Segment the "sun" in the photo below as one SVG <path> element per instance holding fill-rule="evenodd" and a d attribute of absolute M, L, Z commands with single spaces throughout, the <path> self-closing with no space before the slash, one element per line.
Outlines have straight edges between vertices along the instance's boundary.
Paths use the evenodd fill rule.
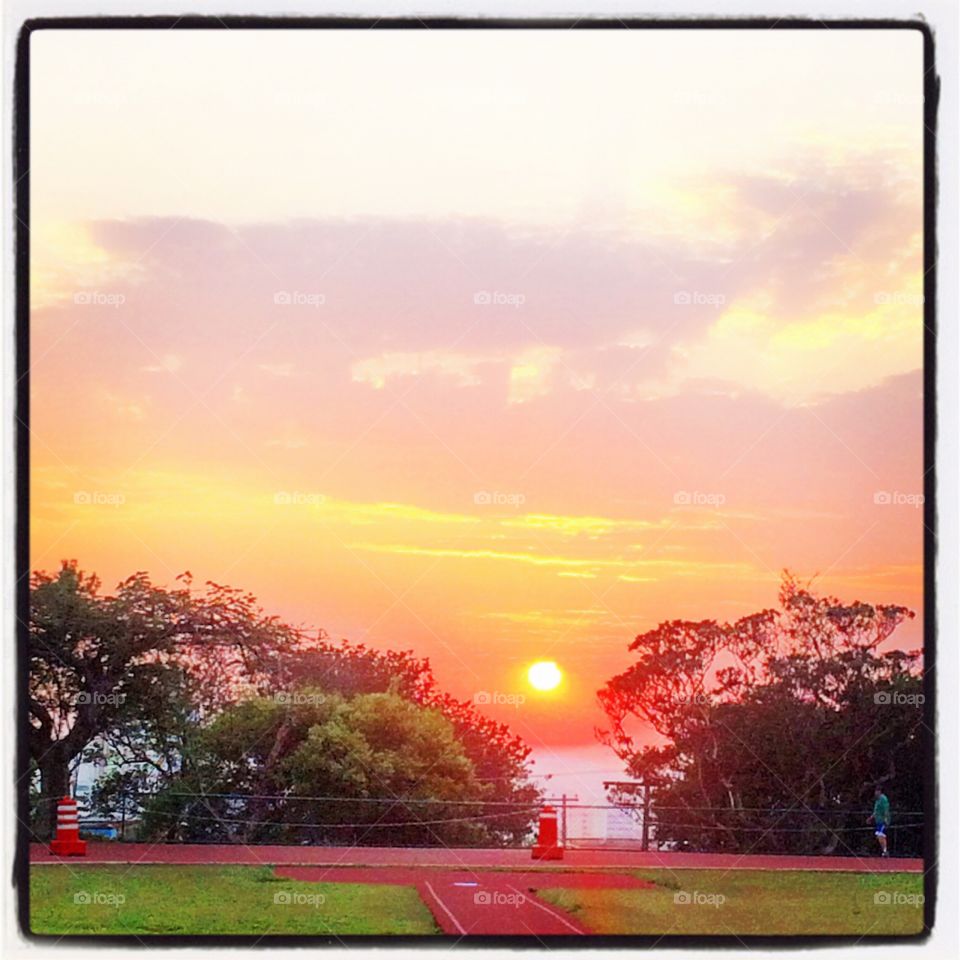
<path fill-rule="evenodd" d="M 562 672 L 554 661 L 538 661 L 530 666 L 527 674 L 529 683 L 537 690 L 548 691 L 556 688 L 562 680 Z"/>

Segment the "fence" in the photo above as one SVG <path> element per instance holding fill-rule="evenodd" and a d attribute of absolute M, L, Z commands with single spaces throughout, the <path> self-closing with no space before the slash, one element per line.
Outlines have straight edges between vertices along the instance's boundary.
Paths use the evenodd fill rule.
<path fill-rule="evenodd" d="M 762 808 L 680 807 L 582 803 L 571 797 L 546 797 L 536 802 L 379 797 L 303 796 L 268 794 L 166 792 L 162 794 L 126 793 L 112 807 L 119 815 L 98 817 L 81 809 L 81 830 L 104 836 L 113 831 L 116 841 L 144 839 L 172 842 L 223 842 L 312 844 L 330 846 L 378 846 L 487 845 L 519 848 L 531 843 L 536 817 L 544 802 L 560 808 L 560 841 L 571 848 L 819 853 L 852 854 L 873 850 L 873 825 L 866 823 L 870 810 L 802 807 Z M 923 811 L 896 811 L 888 832 L 893 851 L 922 851 Z M 636 835 L 609 836 L 609 831 L 583 832 L 587 814 L 627 816 L 636 826 Z"/>

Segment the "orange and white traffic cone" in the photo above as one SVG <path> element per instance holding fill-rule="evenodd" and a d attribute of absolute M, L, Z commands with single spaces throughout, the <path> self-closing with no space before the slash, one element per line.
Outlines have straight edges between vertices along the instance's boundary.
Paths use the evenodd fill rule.
<path fill-rule="evenodd" d="M 544 806 L 540 814 L 537 841 L 532 850 L 532 859 L 553 860 L 563 859 L 563 849 L 558 843 L 558 834 L 557 813 L 555 808 L 551 806 Z"/>
<path fill-rule="evenodd" d="M 56 837 L 51 843 L 50 848 L 51 853 L 60 856 L 84 856 L 86 852 L 86 841 L 79 839 L 79 820 L 76 800 L 66 795 L 58 803 Z"/>

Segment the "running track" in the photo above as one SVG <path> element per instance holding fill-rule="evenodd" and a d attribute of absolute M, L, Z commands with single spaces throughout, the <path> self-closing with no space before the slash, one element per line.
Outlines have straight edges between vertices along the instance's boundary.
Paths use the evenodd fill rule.
<path fill-rule="evenodd" d="M 627 870 L 656 868 L 679 869 L 688 868 L 872 872 L 923 872 L 922 859 L 712 854 L 594 849 L 567 850 L 562 861 L 532 861 L 529 849 L 325 847 L 274 845 L 143 844 L 145 843 L 88 842 L 85 858 L 66 858 L 69 863 L 176 864 L 184 865 L 231 864 L 286 866 L 371 867 L 437 867 L 459 870 L 465 869 L 572 870 L 594 869 Z M 31 863 L 57 862 L 63 859 L 50 854 L 46 844 L 30 844 Z"/>
<path fill-rule="evenodd" d="M 444 933 L 455 936 L 573 936 L 591 932 L 576 918 L 536 897 L 540 887 L 650 889 L 651 882 L 618 871 L 648 868 L 784 869 L 877 872 L 922 871 L 922 860 L 749 856 L 601 850 L 566 850 L 563 862 L 533 862 L 529 850 L 421 848 L 340 848 L 272 846 L 89 843 L 85 858 L 67 858 L 71 866 L 102 864 L 271 865 L 279 877 L 308 882 L 394 884 L 414 887 Z M 31 863 L 48 864 L 64 860 L 51 854 L 45 845 L 31 844 Z"/>
<path fill-rule="evenodd" d="M 441 869 L 404 867 L 382 868 L 298 867 L 276 867 L 276 874 L 281 877 L 307 882 L 392 884 L 415 887 L 443 932 L 452 935 L 521 935 L 533 936 L 580 935 L 591 932 L 579 921 L 564 911 L 539 899 L 534 892 L 541 887 L 651 889 L 655 884 L 633 876 L 596 872 L 584 874 L 529 870 L 525 872 L 486 871 L 465 871 L 453 872 Z"/>

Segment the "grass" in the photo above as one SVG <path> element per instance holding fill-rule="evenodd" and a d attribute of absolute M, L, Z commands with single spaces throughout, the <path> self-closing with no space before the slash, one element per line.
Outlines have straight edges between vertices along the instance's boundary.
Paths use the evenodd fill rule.
<path fill-rule="evenodd" d="M 540 889 L 537 895 L 574 915 L 593 932 L 605 934 L 686 935 L 910 935 L 923 930 L 923 882 L 921 874 L 907 873 L 866 874 L 830 872 L 679 869 L 635 872 L 637 876 L 654 881 L 657 889 Z"/>
<path fill-rule="evenodd" d="M 414 888 L 389 885 L 314 883 L 276 878 L 271 867 L 235 866 L 111 865 L 107 866 L 53 864 L 31 867 L 31 929 L 35 934 L 60 935 L 268 935 L 345 936 L 363 934 L 433 934 L 440 931 Z M 910 935 L 923 931 L 922 875 L 909 873 L 864 874 L 829 872 L 682 869 L 636 871 L 636 875 L 654 882 L 655 889 L 550 889 L 548 876 L 537 895 L 576 916 L 594 933 L 658 935 Z"/>
<path fill-rule="evenodd" d="M 53 864 L 32 867 L 30 878 L 30 926 L 33 934 L 166 935 L 285 935 L 437 934 L 436 924 L 414 888 L 398 886 L 299 882 L 275 876 L 271 867 L 220 866 L 192 867 L 158 865 L 142 866 L 78 866 Z"/>

